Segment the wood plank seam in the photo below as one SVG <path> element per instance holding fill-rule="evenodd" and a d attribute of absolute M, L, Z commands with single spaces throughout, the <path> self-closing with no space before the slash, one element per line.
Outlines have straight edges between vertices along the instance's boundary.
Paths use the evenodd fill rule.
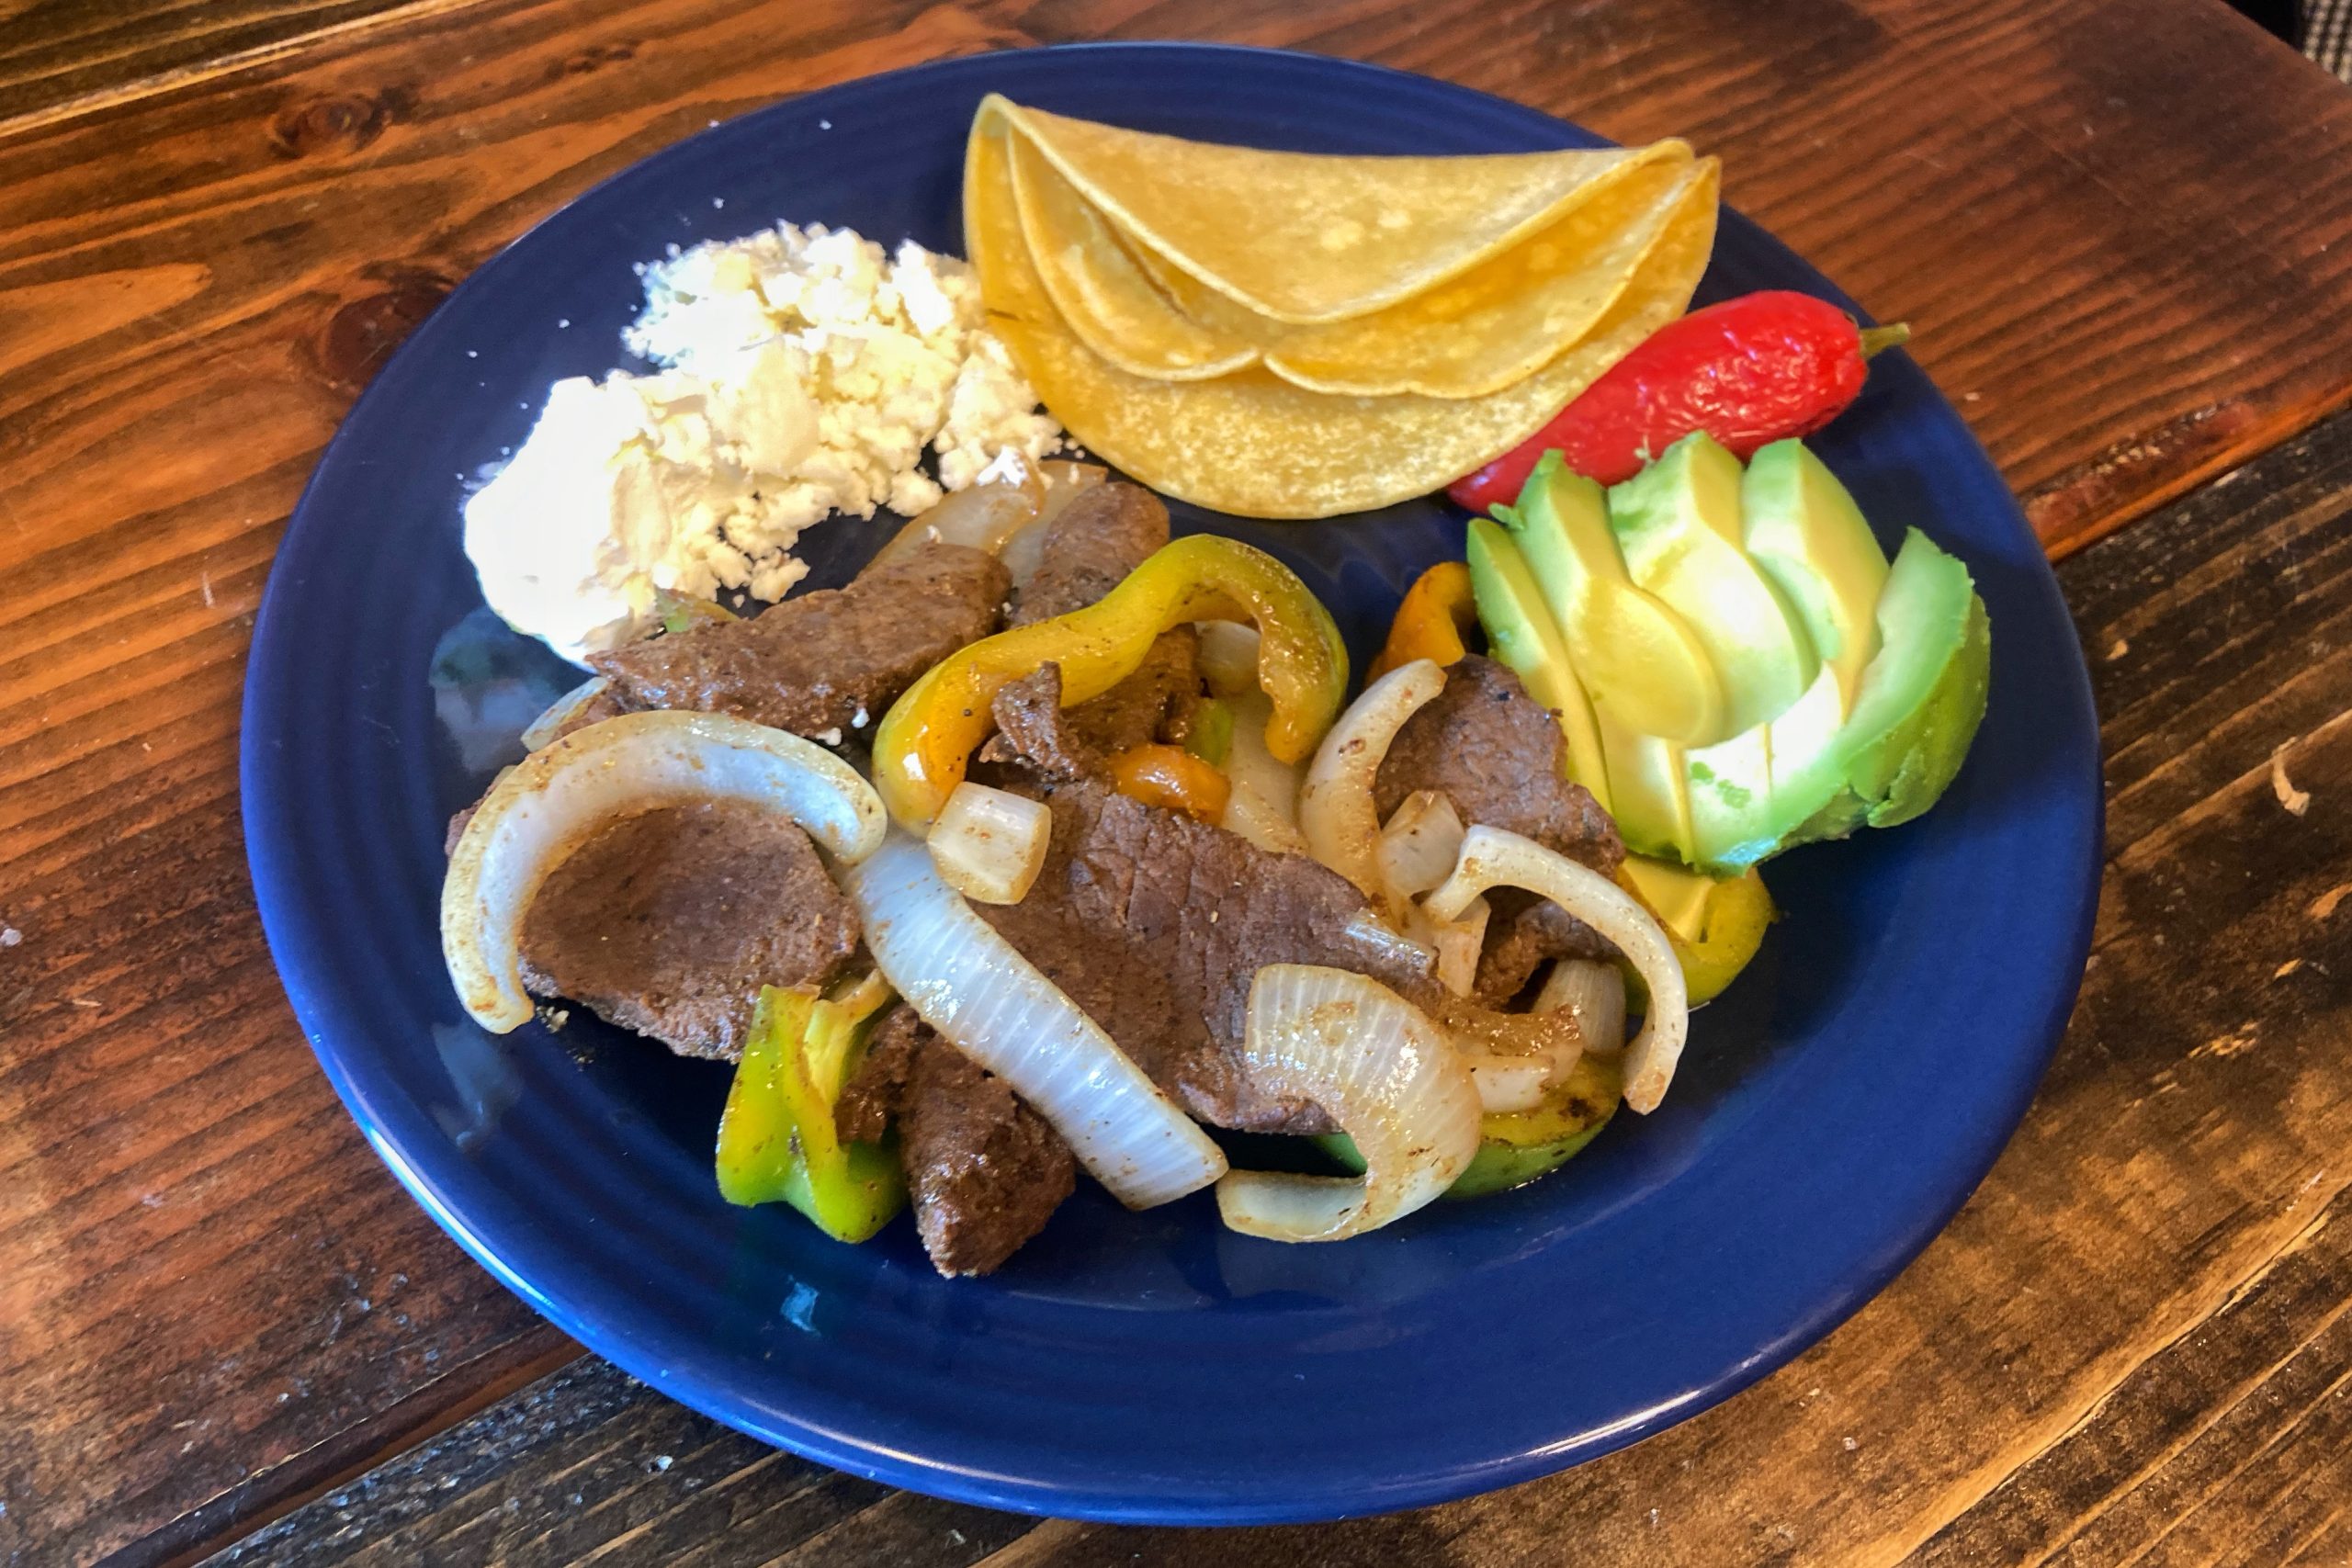
<path fill-rule="evenodd" d="M 2012 1467 L 2012 1476 L 2029 1470 L 2035 1461 L 2094 1425 L 2124 1391 L 2134 1374 L 2177 1352 L 2190 1339 L 2254 1294 L 2278 1266 L 2304 1248 L 2336 1220 L 2332 1203 L 2346 1197 L 2347 1182 L 2312 1221 L 2230 1292 L 2211 1314 L 2196 1319 L 2123 1373 L 2066 1432 Z M 2220 1423 L 2328 1328 L 2352 1314 L 2352 1298 L 2347 1298 L 2300 1343 L 2242 1382 L 2231 1404 L 2216 1406 L 2177 1440 L 2154 1455 L 2040 1555 L 2018 1564 L 2018 1568 L 2040 1568 L 2059 1557 L 2113 1506 L 2155 1474 Z M 2242 1472 L 2255 1457 L 2250 1454 L 2222 1478 L 2222 1483 Z M 2352 1379 L 2351 1370 L 2331 1386 L 2331 1390 Z M 2130 1561 L 2135 1562 L 2154 1544 L 2154 1540 Z"/>
<path fill-rule="evenodd" d="M 2203 1297 L 2183 1296 L 2162 1342 L 2146 1353 L 2121 1352 L 2086 1367 L 2072 1380 L 2098 1391 L 2057 1428 L 2042 1422 L 2043 1432 L 2024 1448 L 2021 1460 L 2005 1451 L 1948 1486 L 1935 1509 L 1924 1509 L 1906 1538 L 1899 1534 L 1892 1539 L 1900 1543 L 1886 1561 L 1899 1562 L 1919 1552 L 1939 1531 L 1989 1497 L 2007 1480 L 2091 1424 L 2126 1380 L 2150 1361 L 2182 1344 L 2208 1324 L 2238 1287 L 2232 1285 Z M 2329 1190 L 2329 1203 L 2352 1192 L 2352 1176 Z M 2290 1249 L 2281 1247 L 2267 1257 L 2258 1272 L 2268 1272 Z"/>
<path fill-rule="evenodd" d="M 406 4 L 222 55 L 200 64 L 177 67 L 63 99 L 56 104 L 0 119 L 0 142 L 13 136 L 62 124 L 74 118 L 218 80 L 246 70 L 285 62 L 308 51 L 319 49 L 365 34 L 463 9 L 486 0 L 407 0 Z"/>
<path fill-rule="evenodd" d="M 2174 1540 L 2182 1529 L 2195 1522 L 2195 1515 L 2221 1495 L 2223 1487 L 2241 1477 L 2284 1445 L 2328 1401 L 2352 1387 L 2352 1370 L 2348 1370 L 2298 1414 L 2294 1421 L 2276 1433 L 2225 1474 L 2191 1510 L 2166 1523 L 2145 1545 L 2118 1564 L 2116 1568 L 2133 1568 Z"/>
<path fill-rule="evenodd" d="M 1042 1520 L 1013 1542 L 985 1557 L 974 1568 L 1021 1568 L 1063 1544 L 1079 1539 L 1089 1527 L 1074 1520 L 1056 1517 Z"/>
<path fill-rule="evenodd" d="M 503 1342 L 419 1385 L 410 1395 L 354 1427 L 347 1427 L 189 1508 L 164 1529 L 100 1560 L 100 1568 L 154 1563 L 160 1568 L 184 1568 L 213 1553 L 223 1541 L 244 1536 L 351 1482 L 380 1461 L 388 1444 L 394 1451 L 413 1446 L 417 1438 L 477 1414 L 577 1360 L 582 1353 L 567 1340 L 551 1349 L 516 1360 L 517 1342 Z M 263 1494 L 264 1484 L 274 1472 L 300 1474 L 313 1469 L 318 1478 L 246 1509 L 242 1499 Z M 452 1401 L 435 1397 L 462 1384 L 472 1368 L 488 1361 L 502 1371 Z"/>
<path fill-rule="evenodd" d="M 606 1540 L 579 1562 L 583 1567 L 609 1557 L 693 1506 L 787 1457 L 781 1450 L 729 1474 L 716 1483 L 683 1496 L 675 1505 Z M 801 1485 L 786 1495 L 786 1501 L 833 1482 L 838 1472 L 819 1469 L 813 1470 Z"/>

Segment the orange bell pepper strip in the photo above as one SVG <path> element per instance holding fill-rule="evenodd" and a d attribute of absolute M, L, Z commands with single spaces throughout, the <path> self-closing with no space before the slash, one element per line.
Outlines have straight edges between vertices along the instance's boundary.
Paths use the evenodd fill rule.
<path fill-rule="evenodd" d="M 1165 545 L 1094 605 L 974 642 L 933 667 L 895 703 L 876 731 L 873 758 L 874 782 L 895 819 L 918 831 L 927 829 L 966 773 L 971 753 L 995 728 L 990 705 L 1001 688 L 1051 661 L 1058 664 L 1066 708 L 1098 696 L 1135 671 L 1159 633 L 1183 623 L 1210 619 L 1252 621 L 1261 634 L 1257 675 L 1272 705 L 1264 738 L 1272 755 L 1294 762 L 1309 756 L 1340 711 L 1349 680 L 1346 649 L 1329 613 L 1299 579 L 1272 556 L 1234 539 L 1196 534 Z"/>
<path fill-rule="evenodd" d="M 1445 667 L 1467 656 L 1467 636 L 1478 624 L 1468 566 L 1463 561 L 1443 561 L 1429 569 L 1409 587 L 1393 621 L 1387 642 L 1366 675 L 1367 683 L 1401 666 L 1425 658 Z"/>
<path fill-rule="evenodd" d="M 1220 769 L 1181 747 L 1148 742 L 1114 755 L 1108 764 L 1114 789 L 1146 804 L 1182 812 L 1212 825 L 1220 821 L 1231 793 L 1230 780 Z"/>

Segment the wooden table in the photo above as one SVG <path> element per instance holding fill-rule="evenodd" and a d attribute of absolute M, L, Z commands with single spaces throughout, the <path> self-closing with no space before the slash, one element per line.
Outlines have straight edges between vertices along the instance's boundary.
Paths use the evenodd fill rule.
<path fill-rule="evenodd" d="M 2352 390 L 2352 96 L 2210 0 L 1421 1 L 850 4 L 845 0 L 237 0 L 28 5 L 0 6 L 0 1562 L 2346 1562 L 2352 1551 L 2352 419 L 2319 424 Z M 1976 425 L 2055 554 L 2143 520 L 2063 565 L 2105 715 L 2110 784 L 2106 895 L 2082 1006 L 2037 1105 L 1990 1180 L 1924 1258 L 1833 1337 L 1747 1394 L 1632 1450 L 1521 1489 L 1394 1519 L 1216 1537 L 1042 1523 L 895 1494 L 756 1448 L 580 1356 L 446 1241 L 372 1157 L 329 1090 L 284 1003 L 255 923 L 235 813 L 237 700 L 253 613 L 281 525 L 322 442 L 385 354 L 469 269 L 568 196 L 706 123 L 817 85 L 941 55 L 1077 38 L 1204 36 L 1379 59 L 1512 96 L 1628 140 L 1679 133 L 1726 158 L 1729 195 L 1882 313 L 1914 322 L 1917 354 Z"/>

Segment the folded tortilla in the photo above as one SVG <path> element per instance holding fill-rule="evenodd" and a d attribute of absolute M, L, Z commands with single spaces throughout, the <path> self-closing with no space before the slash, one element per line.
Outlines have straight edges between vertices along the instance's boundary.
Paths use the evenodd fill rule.
<path fill-rule="evenodd" d="M 1146 246 L 1246 309 L 1280 322 L 1310 323 L 1361 315 L 1430 289 L 1550 225 L 1595 179 L 1628 162 L 1651 156 L 1645 148 L 1444 157 L 1317 155 L 1193 141 L 1054 115 L 990 95 L 976 118 L 1001 118 L 1016 127 L 1099 213 Z"/>
<path fill-rule="evenodd" d="M 1011 193 L 1012 169 L 1004 124 L 976 120 L 967 164 L 967 241 L 999 333 L 1048 407 L 1079 441 L 1138 480 L 1169 495 L 1227 513 L 1267 518 L 1314 518 L 1374 508 L 1432 491 L 1523 440 L 1633 346 L 1685 309 L 1712 251 L 1716 204 L 1712 166 L 1689 185 L 1628 285 L 1575 345 L 1510 387 L 1480 397 L 1451 399 L 1409 392 L 1378 396 L 1336 396 L 1303 388 L 1259 366 L 1202 379 L 1164 380 L 1133 375 L 1094 353 L 1069 328 L 1034 265 Z"/>

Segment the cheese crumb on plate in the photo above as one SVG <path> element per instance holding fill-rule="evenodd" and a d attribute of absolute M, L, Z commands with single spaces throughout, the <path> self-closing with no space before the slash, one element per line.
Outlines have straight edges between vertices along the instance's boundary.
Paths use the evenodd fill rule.
<path fill-rule="evenodd" d="M 848 230 L 784 224 L 738 240 L 705 243 L 641 267 L 647 303 L 623 343 L 661 369 L 557 381 L 526 443 L 465 508 L 465 546 L 491 606 L 511 625 L 575 661 L 645 630 L 659 591 L 709 597 L 730 588 L 773 602 L 807 571 L 791 551 L 803 529 L 837 513 L 869 519 L 882 506 L 911 517 L 973 482 L 1009 451 L 1035 460 L 1061 448 L 1061 432 L 985 322 L 978 282 L 967 264 L 904 241 L 894 254 Z"/>

